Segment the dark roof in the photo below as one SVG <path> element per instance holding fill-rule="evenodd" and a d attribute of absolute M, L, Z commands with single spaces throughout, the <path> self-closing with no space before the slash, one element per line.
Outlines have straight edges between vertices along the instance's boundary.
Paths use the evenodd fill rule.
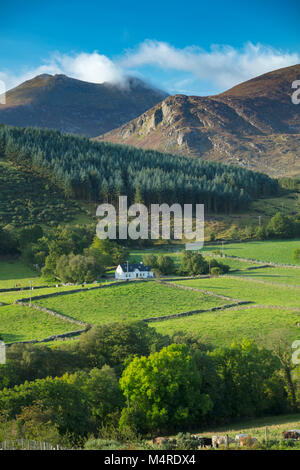
<path fill-rule="evenodd" d="M 134 272 L 136 268 L 137 269 L 140 271 L 146 271 L 150 272 L 151 271 L 151 267 L 150 266 L 146 266 L 141 262 L 142 263 L 132 264 L 128 264 L 128 272 Z M 120 265 L 123 271 L 126 272 L 127 272 L 127 263 L 121 263 Z"/>

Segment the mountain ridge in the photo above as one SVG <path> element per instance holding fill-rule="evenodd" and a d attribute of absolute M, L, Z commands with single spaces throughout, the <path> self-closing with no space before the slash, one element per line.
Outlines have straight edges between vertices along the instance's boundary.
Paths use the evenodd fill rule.
<path fill-rule="evenodd" d="M 268 73 L 242 83 L 220 94 L 206 97 L 179 95 L 170 96 L 137 118 L 110 132 L 98 137 L 98 139 L 144 148 L 151 148 L 164 152 L 169 152 L 216 161 L 240 165 L 250 169 L 261 171 L 273 176 L 287 176 L 300 175 L 300 106 L 294 105 L 291 100 L 292 90 L 291 86 L 293 81 L 300 77 L 300 64 Z"/>
<path fill-rule="evenodd" d="M 166 97 L 167 93 L 152 87 L 141 80 L 134 77 L 129 77 L 121 84 L 115 84 L 105 83 L 99 84 L 81 81 L 61 74 L 54 75 L 42 74 L 24 82 L 6 93 L 6 105 L 0 104 L 0 122 L 4 124 L 22 127 L 30 127 L 50 128 L 69 133 L 73 133 L 93 137 L 117 127 L 136 117 Z"/>

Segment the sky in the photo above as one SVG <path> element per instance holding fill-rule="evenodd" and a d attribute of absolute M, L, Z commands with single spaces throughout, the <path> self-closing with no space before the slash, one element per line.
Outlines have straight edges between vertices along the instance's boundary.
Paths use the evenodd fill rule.
<path fill-rule="evenodd" d="M 272 70 L 300 63 L 300 0 L 242 0 L 238 1 L 166 0 L 139 1 L 65 0 L 0 0 L 0 81 L 9 89 L 41 73 L 62 73 L 75 78 L 96 83 L 110 82 L 125 85 L 127 75 L 136 76 L 172 94 L 179 93 L 191 95 L 208 95 L 221 92 L 241 82 Z"/>

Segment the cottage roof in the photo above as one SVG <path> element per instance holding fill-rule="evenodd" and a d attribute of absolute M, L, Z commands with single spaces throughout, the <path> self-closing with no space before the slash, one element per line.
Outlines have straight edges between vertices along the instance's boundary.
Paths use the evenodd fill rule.
<path fill-rule="evenodd" d="M 133 271 L 138 270 L 141 272 L 149 272 L 151 271 L 151 267 L 149 266 L 145 266 L 141 261 L 140 263 L 134 264 L 128 264 L 128 272 L 135 272 Z M 127 263 L 121 263 L 120 265 L 123 271 L 123 272 L 127 272 Z"/>

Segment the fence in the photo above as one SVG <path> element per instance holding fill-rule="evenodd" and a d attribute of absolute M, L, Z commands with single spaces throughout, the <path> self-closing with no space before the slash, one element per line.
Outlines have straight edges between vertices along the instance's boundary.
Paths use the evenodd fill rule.
<path fill-rule="evenodd" d="M 1 442 L 0 443 L 0 450 L 63 450 L 61 446 L 57 445 L 55 446 L 46 442 L 29 440 L 25 439 L 20 439 L 16 440 L 9 440 Z"/>

